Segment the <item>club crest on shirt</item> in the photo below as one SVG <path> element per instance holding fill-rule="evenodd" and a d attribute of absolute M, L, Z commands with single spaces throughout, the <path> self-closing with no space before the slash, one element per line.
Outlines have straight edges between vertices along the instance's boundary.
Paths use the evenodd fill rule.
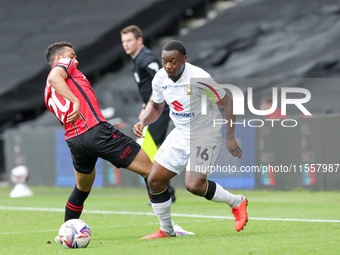
<path fill-rule="evenodd" d="M 186 95 L 189 96 L 187 95 L 192 95 L 192 86 L 190 85 L 191 86 L 186 86 Z"/>
<path fill-rule="evenodd" d="M 157 157 L 160 157 L 164 151 L 164 149 L 159 149 L 157 153 L 156 154 Z"/>

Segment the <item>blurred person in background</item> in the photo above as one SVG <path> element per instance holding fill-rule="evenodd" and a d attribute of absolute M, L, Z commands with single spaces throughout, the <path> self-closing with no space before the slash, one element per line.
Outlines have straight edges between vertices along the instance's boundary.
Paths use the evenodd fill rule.
<path fill-rule="evenodd" d="M 152 104 L 152 81 L 157 71 L 162 67 L 158 59 L 153 53 L 153 52 L 144 45 L 142 31 L 137 25 L 130 25 L 121 30 L 121 39 L 123 47 L 127 55 L 129 55 L 133 60 L 134 65 L 133 70 L 133 75 L 138 87 L 141 98 L 143 102 L 142 108 L 139 117 L 140 121 Z M 148 130 L 158 148 L 162 144 L 166 137 L 167 130 L 170 119 L 169 114 L 169 107 L 166 103 L 161 115 L 157 121 L 148 126 Z M 175 189 L 168 182 L 168 186 L 172 201 L 174 203 L 176 199 L 175 194 Z"/>

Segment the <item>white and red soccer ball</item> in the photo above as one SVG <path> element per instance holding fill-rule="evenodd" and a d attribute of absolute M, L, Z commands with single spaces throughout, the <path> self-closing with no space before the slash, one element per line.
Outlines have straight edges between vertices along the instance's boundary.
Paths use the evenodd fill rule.
<path fill-rule="evenodd" d="M 21 183 L 26 183 L 28 181 L 29 175 L 29 169 L 25 166 L 23 164 L 12 169 L 10 174 L 10 178 L 12 182 L 16 184 Z"/>
<path fill-rule="evenodd" d="M 59 240 L 63 247 L 67 249 L 70 248 L 86 248 L 89 243 L 91 239 L 91 231 L 88 225 L 83 221 L 79 219 L 72 219 L 62 223 L 64 224 L 60 227 L 58 237 L 59 235 Z"/>

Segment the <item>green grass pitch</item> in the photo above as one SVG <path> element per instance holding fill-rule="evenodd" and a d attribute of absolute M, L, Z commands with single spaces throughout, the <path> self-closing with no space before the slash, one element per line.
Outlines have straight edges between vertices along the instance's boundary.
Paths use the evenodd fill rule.
<path fill-rule="evenodd" d="M 10 198 L 9 193 L 13 187 L 0 188 L 0 254 L 138 254 L 245 254 L 249 255 L 262 254 L 340 254 L 340 215 L 340 192 L 321 192 L 297 191 L 286 192 L 276 191 L 232 191 L 236 194 L 241 193 L 247 196 L 249 201 L 248 212 L 250 219 L 243 231 L 237 233 L 234 227 L 234 221 L 230 219 L 190 217 L 188 215 L 222 216 L 231 217 L 230 209 L 227 205 L 214 203 L 192 195 L 183 189 L 177 189 L 177 200 L 172 207 L 172 213 L 184 215 L 173 217 L 174 221 L 185 229 L 194 232 L 195 236 L 180 236 L 175 238 L 154 240 L 139 240 L 143 236 L 153 233 L 159 225 L 157 217 L 151 214 L 153 209 L 147 205 L 147 195 L 144 189 L 111 188 L 93 189 L 85 204 L 84 211 L 81 217 L 90 227 L 92 232 L 92 239 L 87 249 L 64 249 L 60 243 L 55 243 L 54 239 L 63 221 L 64 214 L 63 209 L 72 188 L 38 187 L 31 187 L 34 193 L 34 197 L 18 198 Z M 299 219 L 334 220 L 338 222 L 289 221 L 267 220 L 272 218 L 287 219 Z M 107 211 L 141 213 L 148 214 L 108 213 L 100 211 Z M 60 209 L 55 211 L 50 211 L 41 208 Z M 25 207 L 29 207 L 34 209 L 16 210 Z"/>

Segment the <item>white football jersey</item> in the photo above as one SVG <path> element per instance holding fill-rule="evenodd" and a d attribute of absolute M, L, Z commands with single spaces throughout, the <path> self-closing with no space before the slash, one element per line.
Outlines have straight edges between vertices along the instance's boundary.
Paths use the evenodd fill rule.
<path fill-rule="evenodd" d="M 221 125 L 217 125 L 213 128 L 213 123 L 214 119 L 223 119 L 216 103 L 220 104 L 220 99 L 223 99 L 226 93 L 222 88 L 216 88 L 216 83 L 207 72 L 202 69 L 187 62 L 186 61 L 184 71 L 180 79 L 175 82 L 169 78 L 164 68 L 160 69 L 156 74 L 152 82 L 153 96 L 153 101 L 158 104 L 163 102 L 165 100 L 171 110 L 169 114 L 179 134 L 188 139 L 204 135 L 217 138 L 221 136 Z M 191 78 L 206 78 L 202 81 L 208 85 L 203 85 L 196 82 L 193 84 L 189 83 Z M 206 114 L 202 115 L 202 98 L 204 94 L 206 105 Z"/>

